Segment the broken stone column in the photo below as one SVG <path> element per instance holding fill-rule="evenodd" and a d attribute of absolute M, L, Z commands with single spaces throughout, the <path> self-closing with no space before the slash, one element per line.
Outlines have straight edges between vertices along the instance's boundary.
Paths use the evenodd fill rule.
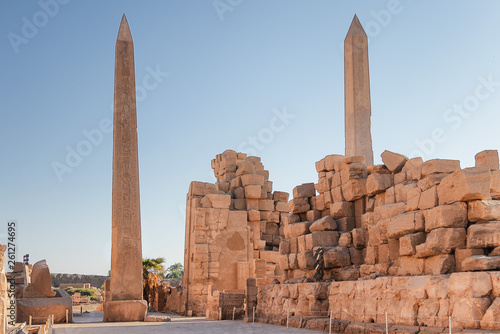
<path fill-rule="evenodd" d="M 147 304 L 143 299 L 142 272 L 142 255 L 139 186 L 137 130 L 135 79 L 133 43 L 128 23 L 124 14 L 122 19 L 116 44 L 115 67 L 115 84 L 113 150 L 112 236 L 110 291 L 110 298 L 104 305 L 104 321 L 144 321 L 147 310 Z"/>
<path fill-rule="evenodd" d="M 373 165 L 373 154 L 371 134 L 371 111 L 369 69 L 367 36 L 356 15 L 355 15 L 345 39 L 344 44 L 345 113 L 345 152 L 346 156 L 364 156 L 367 165 Z"/>

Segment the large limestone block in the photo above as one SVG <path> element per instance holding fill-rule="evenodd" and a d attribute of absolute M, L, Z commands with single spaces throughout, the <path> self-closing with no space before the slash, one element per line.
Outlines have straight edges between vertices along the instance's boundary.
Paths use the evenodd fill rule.
<path fill-rule="evenodd" d="M 500 199 L 500 171 L 492 171 L 491 174 L 490 190 L 492 198 L 495 199 Z"/>
<path fill-rule="evenodd" d="M 437 186 L 433 187 L 421 192 L 420 195 L 418 205 L 418 209 L 421 210 L 430 209 L 436 207 L 438 204 Z"/>
<path fill-rule="evenodd" d="M 454 327 L 461 328 L 475 329 L 480 328 L 480 323 L 484 316 L 490 304 L 489 298 L 463 298 L 459 299 L 455 299 L 450 301 L 453 305 L 453 311 L 451 315 Z"/>
<path fill-rule="evenodd" d="M 49 316 L 54 315 L 54 319 L 55 323 L 64 323 L 66 320 L 66 310 L 69 310 L 69 321 L 72 322 L 72 298 L 63 290 L 57 290 L 61 297 L 41 298 L 29 298 L 19 299 L 16 301 L 17 311 L 17 322 L 29 322 L 29 317 L 32 316 L 32 324 L 44 324 Z"/>
<path fill-rule="evenodd" d="M 307 250 L 312 250 L 316 247 L 328 247 L 337 246 L 339 241 L 339 232 L 333 231 L 320 231 L 316 232 L 313 232 L 304 236 L 305 248 Z"/>
<path fill-rule="evenodd" d="M 293 195 L 294 199 L 299 198 L 306 198 L 315 196 L 316 192 L 314 183 L 307 183 L 297 186 L 293 189 Z"/>
<path fill-rule="evenodd" d="M 335 268 L 340 267 L 349 266 L 351 262 L 350 259 L 350 255 L 349 251 L 347 247 L 336 247 L 328 249 L 324 253 L 324 258 L 325 268 Z"/>
<path fill-rule="evenodd" d="M 327 171 L 331 171 L 335 170 L 335 165 L 345 160 L 345 157 L 342 155 L 337 155 L 333 154 L 331 155 L 327 155 L 324 159 L 325 168 Z"/>
<path fill-rule="evenodd" d="M 230 195 L 220 194 L 207 194 L 201 199 L 200 203 L 203 208 L 205 208 L 229 209 L 229 208 L 231 204 L 231 197 Z"/>
<path fill-rule="evenodd" d="M 294 214 L 299 213 L 304 213 L 310 210 L 309 198 L 294 198 L 289 202 L 289 206 L 290 212 Z"/>
<path fill-rule="evenodd" d="M 241 183 L 243 187 L 250 185 L 258 185 L 262 187 L 263 187 L 265 182 L 265 178 L 263 175 L 257 174 L 246 174 L 240 176 L 241 180 Z"/>
<path fill-rule="evenodd" d="M 424 272 L 425 260 L 423 259 L 416 258 L 413 256 L 401 256 L 398 260 L 398 275 L 404 276 L 413 275 L 422 275 Z"/>
<path fill-rule="evenodd" d="M 341 180 L 343 184 L 347 183 L 349 180 L 358 179 L 366 179 L 368 175 L 367 171 L 367 167 L 365 163 L 354 163 L 348 164 L 344 163 L 342 164 L 341 165 L 341 170 L 340 172 L 341 176 Z"/>
<path fill-rule="evenodd" d="M 365 248 L 367 243 L 366 230 L 362 228 L 356 228 L 351 231 L 352 239 L 353 247 L 357 249 L 361 249 Z"/>
<path fill-rule="evenodd" d="M 194 181 L 190 183 L 189 191 L 189 195 L 196 196 L 204 196 L 211 193 L 217 193 L 217 192 L 221 193 L 221 192 L 217 190 L 214 184 Z"/>
<path fill-rule="evenodd" d="M 387 189 L 394 185 L 393 178 L 393 174 L 371 174 L 367 177 L 366 186 L 367 196 L 373 196 L 383 192 Z"/>
<path fill-rule="evenodd" d="M 499 321 L 500 317 L 500 298 L 495 298 L 493 302 L 486 311 L 480 323 L 480 325 L 481 329 L 486 330 L 498 330 L 500 327 Z"/>
<path fill-rule="evenodd" d="M 476 167 L 459 170 L 444 178 L 438 187 L 438 191 L 439 203 L 440 205 L 453 203 L 453 202 L 491 199 L 490 193 L 491 173 L 488 167 L 484 166 L 482 167 Z"/>
<path fill-rule="evenodd" d="M 414 233 L 422 228 L 422 223 L 419 219 L 419 215 L 418 215 L 413 212 L 407 212 L 390 219 L 387 224 L 387 234 L 388 238 L 399 238 L 405 235 Z"/>
<path fill-rule="evenodd" d="M 325 216 L 315 221 L 312 224 L 309 228 L 311 232 L 322 231 L 333 231 L 337 229 L 337 225 L 334 219 L 330 216 Z"/>
<path fill-rule="evenodd" d="M 420 258 L 432 256 L 440 254 L 447 254 L 451 253 L 454 249 L 459 248 L 464 248 L 465 244 L 466 233 L 464 228 L 439 228 L 434 230 L 427 234 L 426 242 L 420 245 L 416 246 L 416 256 Z"/>
<path fill-rule="evenodd" d="M 496 270 L 500 269 L 500 256 L 491 256 L 479 255 L 475 255 L 467 258 L 463 261 L 461 266 L 463 271 L 481 271 Z"/>
<path fill-rule="evenodd" d="M 433 187 L 439 185 L 444 178 L 450 174 L 447 173 L 442 173 L 438 174 L 431 174 L 422 179 L 417 182 L 417 186 L 423 191 L 424 191 Z"/>
<path fill-rule="evenodd" d="M 286 240 L 287 239 L 289 239 L 303 235 L 311 232 L 310 231 L 309 228 L 311 224 L 311 222 L 301 222 L 299 223 L 289 224 L 284 227 L 284 232 Z"/>
<path fill-rule="evenodd" d="M 434 229 L 445 227 L 454 228 L 463 228 L 467 227 L 467 204 L 462 202 L 459 202 L 448 205 L 441 205 L 429 210 L 424 213 L 425 221 L 425 231 L 428 232 Z"/>
<path fill-rule="evenodd" d="M 145 319 L 147 311 L 147 302 L 144 300 L 122 300 L 118 301 L 107 301 L 104 305 L 104 322 L 125 322 L 142 321 Z"/>
<path fill-rule="evenodd" d="M 297 254 L 298 265 L 300 269 L 307 269 L 309 270 L 314 268 L 314 263 L 315 263 L 313 251 L 311 250 L 306 250 L 301 252 Z"/>
<path fill-rule="evenodd" d="M 450 298 L 479 298 L 488 296 L 492 290 L 492 281 L 489 273 L 483 272 L 464 272 L 460 273 L 453 273 L 450 275 L 448 287 L 448 293 Z"/>
<path fill-rule="evenodd" d="M 468 228 L 467 235 L 467 248 L 477 248 L 496 247 L 500 246 L 500 222 L 496 221 L 482 224 L 476 224 L 472 225 Z"/>
<path fill-rule="evenodd" d="M 404 256 L 408 256 L 415 255 L 416 251 L 415 247 L 425 242 L 426 238 L 426 236 L 424 232 L 418 232 L 418 233 L 406 235 L 401 237 L 399 240 L 399 255 Z"/>
<path fill-rule="evenodd" d="M 462 268 L 462 264 L 465 259 L 475 255 L 484 255 L 484 251 L 482 248 L 478 249 L 473 249 L 467 248 L 465 249 L 456 249 L 455 252 L 455 271 L 458 272 L 464 271 Z"/>
<path fill-rule="evenodd" d="M 245 198 L 250 199 L 258 199 L 262 198 L 262 187 L 259 185 L 248 185 L 244 187 L 244 190 Z"/>
<path fill-rule="evenodd" d="M 500 220 L 500 201 L 494 200 L 483 200 L 481 201 L 472 201 L 468 203 L 468 219 L 472 222 L 483 221 Z"/>
<path fill-rule="evenodd" d="M 342 193 L 344 198 L 348 201 L 354 201 L 361 198 L 366 195 L 366 179 L 351 179 L 346 183 L 342 185 Z"/>
<path fill-rule="evenodd" d="M 286 192 L 278 191 L 274 191 L 273 196 L 273 200 L 279 202 L 288 202 L 289 196 L 290 195 Z"/>
<path fill-rule="evenodd" d="M 262 259 L 266 260 L 266 263 L 279 263 L 279 256 L 280 256 L 279 252 L 273 251 L 260 251 L 259 253 L 260 259 Z"/>
<path fill-rule="evenodd" d="M 460 161 L 456 160 L 440 159 L 433 159 L 427 161 L 422 164 L 422 177 L 425 177 L 431 174 L 442 173 L 451 173 L 460 170 Z"/>
<path fill-rule="evenodd" d="M 424 273 L 430 275 L 439 275 L 448 273 L 453 271 L 455 267 L 455 259 L 454 255 L 450 254 L 439 254 L 441 255 L 436 255 L 425 259 Z"/>
<path fill-rule="evenodd" d="M 409 159 L 406 156 L 386 150 L 381 154 L 382 161 L 392 173 L 399 173 Z"/>
<path fill-rule="evenodd" d="M 331 204 L 330 207 L 330 217 L 331 215 L 333 219 L 338 219 L 346 217 L 350 217 L 354 216 L 354 203 L 345 201 L 340 201 L 342 202 L 336 202 Z"/>
<path fill-rule="evenodd" d="M 374 218 L 375 222 L 392 218 L 397 216 L 405 212 L 406 206 L 404 203 L 394 203 L 392 204 L 391 204 L 375 207 L 374 212 Z"/>
<path fill-rule="evenodd" d="M 499 170 L 499 160 L 498 151 L 496 150 L 485 150 L 476 154 L 475 159 L 475 165 L 476 167 L 485 166 L 489 167 L 491 171 Z"/>
<path fill-rule="evenodd" d="M 356 227 L 356 221 L 355 217 L 344 217 L 346 218 L 341 218 L 336 220 L 337 228 L 338 231 L 342 231 L 345 232 L 350 231 Z"/>

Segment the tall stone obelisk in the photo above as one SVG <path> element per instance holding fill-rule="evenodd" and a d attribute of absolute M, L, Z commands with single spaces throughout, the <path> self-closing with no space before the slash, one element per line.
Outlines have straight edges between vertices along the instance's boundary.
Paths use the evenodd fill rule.
<path fill-rule="evenodd" d="M 370 92 L 369 69 L 367 36 L 356 15 L 355 14 L 344 42 L 345 108 L 345 154 L 348 156 L 364 156 L 366 160 L 367 165 L 373 165 L 373 154 L 371 132 L 371 109 Z"/>
<path fill-rule="evenodd" d="M 115 56 L 115 81 L 113 143 L 112 213 L 112 248 L 111 257 L 110 300 L 104 303 L 104 321 L 144 321 L 147 310 L 147 304 L 143 299 L 142 272 L 142 257 L 139 182 L 138 159 L 137 124 L 135 80 L 134 57 L 134 50 L 132 38 L 126 17 L 123 15 L 117 38 Z"/>

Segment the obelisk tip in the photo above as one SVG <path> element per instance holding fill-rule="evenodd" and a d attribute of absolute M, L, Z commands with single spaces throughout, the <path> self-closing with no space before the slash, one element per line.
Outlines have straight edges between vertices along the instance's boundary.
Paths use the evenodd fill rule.
<path fill-rule="evenodd" d="M 347 34 L 346 37 L 353 36 L 366 36 L 366 34 L 356 14 L 355 14 Z"/>
<path fill-rule="evenodd" d="M 123 14 L 118 34 L 117 40 L 125 41 L 129 41 L 132 42 L 132 38 L 130 30 L 127 19 L 125 14 Z"/>

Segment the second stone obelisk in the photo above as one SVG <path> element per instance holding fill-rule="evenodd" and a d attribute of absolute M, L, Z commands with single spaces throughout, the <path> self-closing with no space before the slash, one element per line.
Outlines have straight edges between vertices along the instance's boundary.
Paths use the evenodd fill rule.
<path fill-rule="evenodd" d="M 112 242 L 111 259 L 110 298 L 104 305 L 104 321 L 144 321 L 147 311 L 147 304 L 143 299 L 142 270 L 142 255 L 138 156 L 137 125 L 134 56 L 134 50 L 132 38 L 126 17 L 123 15 L 116 44 L 115 63 L 115 83 L 113 139 L 113 168 L 112 191 Z"/>

